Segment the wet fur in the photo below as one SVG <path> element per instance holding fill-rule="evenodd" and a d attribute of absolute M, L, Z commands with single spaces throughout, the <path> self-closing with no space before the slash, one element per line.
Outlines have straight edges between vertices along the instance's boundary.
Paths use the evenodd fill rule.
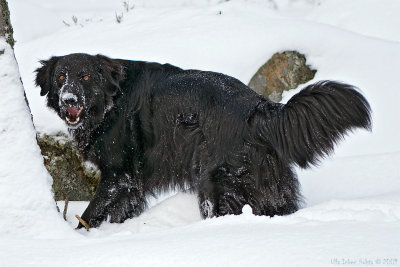
<path fill-rule="evenodd" d="M 47 95 L 48 106 L 60 114 L 58 95 L 59 89 L 54 81 L 54 73 L 59 63 L 80 65 L 91 64 L 96 73 L 89 74 L 100 78 L 89 88 L 85 88 L 85 94 L 91 95 L 90 104 L 105 108 L 100 113 L 88 112 L 80 127 L 70 130 L 82 155 L 100 168 L 102 176 L 97 192 L 81 217 L 93 227 L 99 226 L 102 221 L 119 222 L 140 214 L 146 207 L 146 197 L 170 188 L 190 189 L 198 193 L 200 212 L 205 217 L 219 216 L 227 214 L 240 214 L 243 206 L 248 203 L 257 215 L 282 215 L 292 213 L 299 209 L 301 202 L 299 183 L 291 166 L 296 165 L 306 169 L 334 150 L 335 144 L 349 131 L 358 127 L 371 129 L 370 108 L 365 98 L 352 86 L 338 82 L 324 81 L 308 86 L 290 99 L 286 105 L 272 102 L 254 92 L 238 80 L 219 73 L 180 69 L 173 65 L 114 59 L 98 56 L 75 54 L 42 61 L 42 67 L 37 70 L 36 82 L 41 88 L 41 95 Z M 108 102 L 109 109 L 105 110 Z"/>

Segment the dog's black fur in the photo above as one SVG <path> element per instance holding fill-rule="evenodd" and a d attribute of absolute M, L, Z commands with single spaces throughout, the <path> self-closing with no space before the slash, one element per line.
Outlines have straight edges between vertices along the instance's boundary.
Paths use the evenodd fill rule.
<path fill-rule="evenodd" d="M 47 95 L 47 103 L 69 126 L 81 154 L 100 168 L 102 177 L 96 194 L 81 217 L 93 227 L 97 227 L 105 220 L 119 223 L 134 216 L 138 216 L 146 207 L 146 197 L 159 191 L 177 187 L 197 191 L 201 213 L 204 217 L 219 216 L 227 214 L 240 214 L 243 206 L 248 203 L 257 215 L 282 215 L 296 212 L 301 202 L 299 183 L 291 166 L 309 167 L 331 152 L 334 146 L 348 131 L 358 127 L 371 129 L 370 107 L 366 99 L 351 86 L 339 82 L 325 81 L 308 86 L 290 99 L 286 105 L 271 102 L 234 78 L 218 73 L 195 70 L 183 70 L 172 65 L 114 59 L 99 55 L 73 54 L 41 61 L 42 67 L 37 69 L 36 84 L 41 87 L 41 96 Z"/>

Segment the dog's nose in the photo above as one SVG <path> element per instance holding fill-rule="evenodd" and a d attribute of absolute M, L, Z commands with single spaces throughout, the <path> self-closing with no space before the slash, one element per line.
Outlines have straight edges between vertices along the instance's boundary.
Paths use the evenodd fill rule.
<path fill-rule="evenodd" d="M 63 102 L 68 105 L 72 105 L 76 103 L 77 101 L 75 99 L 71 98 L 67 99 L 64 99 Z"/>
<path fill-rule="evenodd" d="M 63 102 L 68 105 L 73 105 L 77 103 L 78 101 L 78 100 L 77 96 L 71 93 L 66 93 L 61 96 L 62 103 Z"/>

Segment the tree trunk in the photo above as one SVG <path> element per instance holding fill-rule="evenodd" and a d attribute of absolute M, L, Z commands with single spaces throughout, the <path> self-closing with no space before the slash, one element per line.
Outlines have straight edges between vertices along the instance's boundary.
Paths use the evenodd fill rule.
<path fill-rule="evenodd" d="M 8 7 L 7 1 L 5 0 L 0 0 L 0 15 L 1 13 L 0 20 L 0 36 L 5 38 L 8 44 L 13 48 L 15 43 L 14 39 L 13 38 L 13 30 L 10 19 L 10 13 Z"/>

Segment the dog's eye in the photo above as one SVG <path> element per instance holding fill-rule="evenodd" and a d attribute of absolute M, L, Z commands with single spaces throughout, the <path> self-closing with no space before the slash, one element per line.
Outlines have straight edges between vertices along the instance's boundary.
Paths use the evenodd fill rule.
<path fill-rule="evenodd" d="M 66 80 L 65 79 L 65 76 L 63 74 L 59 76 L 59 80 L 62 81 Z"/>
<path fill-rule="evenodd" d="M 85 81 L 89 81 L 90 80 L 90 76 L 89 75 L 85 75 L 81 78 Z"/>

